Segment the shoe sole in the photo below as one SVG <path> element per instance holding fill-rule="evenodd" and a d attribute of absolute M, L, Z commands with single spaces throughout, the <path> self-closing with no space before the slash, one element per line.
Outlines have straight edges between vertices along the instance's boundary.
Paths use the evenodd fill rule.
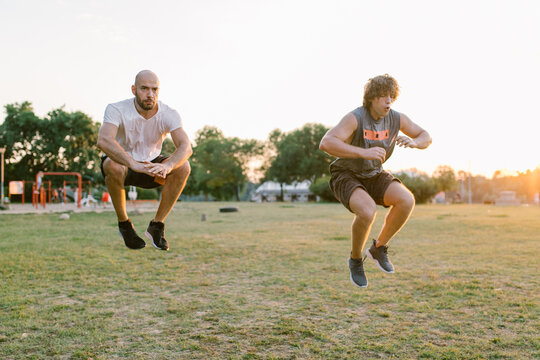
<path fill-rule="evenodd" d="M 388 271 L 383 268 L 379 263 L 372 255 L 370 251 L 368 250 L 366 253 L 367 256 L 373 260 L 374 260 L 377 265 L 379 269 L 385 273 L 391 274 L 395 272 L 393 271 Z"/>
<path fill-rule="evenodd" d="M 350 280 L 353 285 L 359 288 L 367 288 L 368 286 L 368 284 L 367 284 L 364 286 L 358 285 L 358 284 L 354 282 L 352 275 L 351 273 L 350 275 Z M 347 260 L 347 264 L 349 268 L 349 272 L 350 271 L 349 262 L 349 260 Z"/>
<path fill-rule="evenodd" d="M 145 231 L 145 236 L 150 240 L 152 244 L 156 249 L 161 250 L 167 251 L 170 249 L 166 248 L 168 249 L 163 249 L 157 246 L 154 242 L 154 240 L 150 233 L 147 231 Z"/>

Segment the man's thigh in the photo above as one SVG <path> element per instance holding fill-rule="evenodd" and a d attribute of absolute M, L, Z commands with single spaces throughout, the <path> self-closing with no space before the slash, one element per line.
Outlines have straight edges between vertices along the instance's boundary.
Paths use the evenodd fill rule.
<path fill-rule="evenodd" d="M 352 193 L 349 200 L 349 206 L 351 211 L 356 214 L 365 213 L 372 213 L 376 211 L 376 204 L 372 197 L 366 192 L 366 190 L 360 187 L 356 187 Z"/>
<path fill-rule="evenodd" d="M 104 155 L 101 162 L 101 168 L 102 174 L 105 179 L 105 176 L 113 173 L 117 176 L 122 176 L 124 180 L 124 186 L 128 186 L 130 185 L 138 187 L 150 189 L 159 187 L 161 184 L 154 181 L 155 177 L 142 173 L 138 173 L 123 165 L 117 163 L 112 160 L 108 156 Z M 169 158 L 161 155 L 151 161 L 154 163 L 160 163 Z"/>
<path fill-rule="evenodd" d="M 331 179 L 329 184 L 332 191 L 337 200 L 341 202 L 349 211 L 354 212 L 350 206 L 350 202 L 352 195 L 357 189 L 361 189 L 365 192 L 367 191 L 359 179 L 350 172 L 345 171 L 343 172 L 338 172 L 332 173 Z"/>
<path fill-rule="evenodd" d="M 128 168 L 125 166 L 118 163 L 117 163 L 108 157 L 107 156 L 103 156 L 101 160 L 101 167 L 100 165 L 101 172 L 104 178 L 108 175 L 125 178 L 127 174 Z"/>
<path fill-rule="evenodd" d="M 134 172 L 132 169 L 128 169 L 124 184 L 126 186 L 132 185 L 137 187 L 149 189 L 156 188 L 162 186 L 162 184 L 155 181 L 155 176 L 151 176 L 143 173 Z M 167 159 L 167 157 L 161 155 L 151 161 L 153 163 L 160 163 Z"/>
<path fill-rule="evenodd" d="M 409 189 L 406 188 L 401 182 L 393 181 L 386 190 L 384 194 L 384 206 L 393 206 L 397 203 L 401 201 L 410 201 L 414 202 L 414 196 Z"/>

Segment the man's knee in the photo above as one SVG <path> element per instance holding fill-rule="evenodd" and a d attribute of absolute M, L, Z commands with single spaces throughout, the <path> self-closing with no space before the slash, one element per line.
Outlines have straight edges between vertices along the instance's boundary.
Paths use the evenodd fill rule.
<path fill-rule="evenodd" d="M 103 168 L 105 175 L 106 180 L 109 179 L 120 180 L 124 180 L 127 174 L 127 167 L 117 163 L 109 158 L 108 158 L 104 160 Z"/>
<path fill-rule="evenodd" d="M 411 209 L 414 208 L 415 204 L 415 198 L 413 194 L 409 191 L 408 195 L 405 200 L 405 205 L 411 208 Z"/>
<path fill-rule="evenodd" d="M 353 194 L 350 199 L 349 205 L 352 211 L 356 216 L 358 221 L 359 220 L 367 223 L 371 223 L 375 217 L 376 213 L 376 204 L 366 192 L 358 188 Z"/>
<path fill-rule="evenodd" d="M 404 190 L 397 198 L 397 202 L 396 200 L 395 206 L 399 206 L 405 210 L 411 210 L 414 208 L 415 204 L 415 200 L 414 196 L 408 189 L 404 188 Z"/>
<path fill-rule="evenodd" d="M 374 219 L 376 215 L 376 205 L 374 204 L 367 204 L 365 205 L 360 207 L 356 207 L 353 212 L 356 216 L 357 220 L 361 221 L 365 223 L 371 223 Z"/>
<path fill-rule="evenodd" d="M 185 162 L 185 163 L 180 166 L 169 173 L 168 177 L 178 178 L 179 180 L 184 179 L 188 177 L 189 176 L 191 171 L 191 167 L 188 161 Z"/>

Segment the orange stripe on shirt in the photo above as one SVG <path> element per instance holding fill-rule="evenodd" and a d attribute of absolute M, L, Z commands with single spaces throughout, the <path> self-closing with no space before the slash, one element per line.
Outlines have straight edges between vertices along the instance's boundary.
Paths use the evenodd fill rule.
<path fill-rule="evenodd" d="M 388 139 L 389 137 L 389 130 L 378 131 L 366 130 L 364 128 L 364 139 L 371 140 L 381 140 Z"/>

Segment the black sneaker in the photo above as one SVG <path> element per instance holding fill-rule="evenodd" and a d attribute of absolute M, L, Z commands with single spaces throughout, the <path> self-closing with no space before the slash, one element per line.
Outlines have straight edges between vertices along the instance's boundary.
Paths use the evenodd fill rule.
<path fill-rule="evenodd" d="M 356 259 L 348 258 L 348 264 L 350 271 L 350 279 L 353 284 L 354 285 L 361 288 L 364 288 L 368 286 L 368 281 L 364 271 L 363 264 L 363 259 Z"/>
<path fill-rule="evenodd" d="M 373 244 L 368 250 L 366 254 L 368 256 L 376 262 L 379 269 L 386 273 L 394 273 L 394 268 L 387 255 L 388 246 L 384 246 L 376 247 L 376 241 L 377 240 L 373 239 Z"/>
<path fill-rule="evenodd" d="M 127 221 L 117 223 L 119 227 L 119 232 L 122 237 L 124 241 L 126 246 L 131 249 L 140 249 L 145 248 L 146 244 L 144 240 L 138 236 L 129 218 Z"/>
<path fill-rule="evenodd" d="M 168 243 L 164 237 L 164 223 L 151 221 L 145 233 L 146 237 L 150 240 L 155 248 L 167 251 L 169 248 Z"/>

